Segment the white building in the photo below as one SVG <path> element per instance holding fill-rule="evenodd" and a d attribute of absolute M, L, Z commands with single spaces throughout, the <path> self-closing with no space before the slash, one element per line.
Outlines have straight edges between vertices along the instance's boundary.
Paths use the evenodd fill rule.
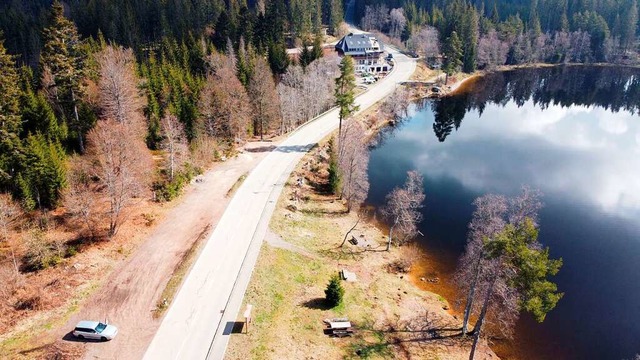
<path fill-rule="evenodd" d="M 384 59 L 383 54 L 384 45 L 372 34 L 366 33 L 356 34 L 350 33 L 341 39 L 335 46 L 336 50 L 343 56 L 351 56 L 354 60 L 356 73 L 368 72 L 373 73 L 388 72 L 391 68 L 390 64 Z"/>

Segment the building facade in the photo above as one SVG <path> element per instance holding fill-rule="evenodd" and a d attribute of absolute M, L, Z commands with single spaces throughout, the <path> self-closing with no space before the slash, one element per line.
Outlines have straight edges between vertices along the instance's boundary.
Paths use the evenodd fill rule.
<path fill-rule="evenodd" d="M 339 54 L 345 56 L 351 56 L 354 60 L 356 73 L 385 73 L 391 70 L 391 66 L 384 57 L 384 44 L 376 38 L 373 34 L 365 33 L 356 34 L 350 33 L 344 37 L 337 43 L 335 47 Z"/>

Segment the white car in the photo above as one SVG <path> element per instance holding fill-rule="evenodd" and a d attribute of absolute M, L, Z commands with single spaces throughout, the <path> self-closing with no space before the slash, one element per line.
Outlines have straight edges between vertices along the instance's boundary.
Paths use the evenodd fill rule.
<path fill-rule="evenodd" d="M 364 84 L 371 84 L 375 83 L 375 79 L 372 77 L 365 77 L 363 80 Z"/>
<path fill-rule="evenodd" d="M 117 335 L 118 331 L 116 326 L 94 321 L 80 321 L 76 326 L 73 332 L 73 335 L 81 339 L 93 339 L 106 341 L 107 340 L 111 340 Z"/>

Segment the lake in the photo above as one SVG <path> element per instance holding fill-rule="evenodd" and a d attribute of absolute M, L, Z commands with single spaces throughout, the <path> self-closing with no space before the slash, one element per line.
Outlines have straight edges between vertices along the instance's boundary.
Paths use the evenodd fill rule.
<path fill-rule="evenodd" d="M 555 67 L 498 72 L 468 81 L 454 95 L 413 105 L 405 122 L 380 134 L 378 145 L 371 151 L 369 170 L 370 187 L 368 203 L 378 207 L 393 187 L 402 185 L 408 170 L 417 169 L 423 174 L 426 202 L 421 230 L 425 236 L 418 239 L 433 262 L 422 265 L 421 270 L 437 275 L 443 280 L 431 289 L 442 293 L 453 305 L 461 297 L 452 291 L 448 277 L 455 268 L 456 259 L 463 251 L 474 198 L 486 193 L 517 194 L 523 184 L 542 190 L 544 206 L 540 214 L 540 241 L 550 248 L 551 257 L 564 259 L 564 266 L 554 279 L 565 296 L 541 325 L 524 315 L 517 324 L 515 339 L 507 346 L 503 343 L 493 347 L 504 358 L 559 359 L 629 359 L 640 350 L 640 119 L 640 69 L 590 66 L 560 66 Z"/>

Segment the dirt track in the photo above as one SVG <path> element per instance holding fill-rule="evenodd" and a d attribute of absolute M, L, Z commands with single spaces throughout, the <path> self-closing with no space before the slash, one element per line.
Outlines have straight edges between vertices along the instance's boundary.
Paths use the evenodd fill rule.
<path fill-rule="evenodd" d="M 199 237 L 206 237 L 218 221 L 230 199 L 226 195 L 230 188 L 235 184 L 239 177 L 252 169 L 266 154 L 271 143 L 262 143 L 256 142 L 245 146 L 249 151 L 216 166 L 202 176 L 203 182 L 194 182 L 178 201 L 179 202 L 156 227 L 148 238 L 124 261 L 117 266 L 102 286 L 81 305 L 80 311 L 72 316 L 64 328 L 54 331 L 57 344 L 63 347 L 82 348 L 87 359 L 141 359 L 161 320 L 152 318 L 152 312 L 166 284 L 183 255 Z M 111 323 L 119 326 L 119 334 L 112 342 L 74 342 L 68 333 L 78 321 L 83 319 L 102 320 L 106 318 Z"/>

